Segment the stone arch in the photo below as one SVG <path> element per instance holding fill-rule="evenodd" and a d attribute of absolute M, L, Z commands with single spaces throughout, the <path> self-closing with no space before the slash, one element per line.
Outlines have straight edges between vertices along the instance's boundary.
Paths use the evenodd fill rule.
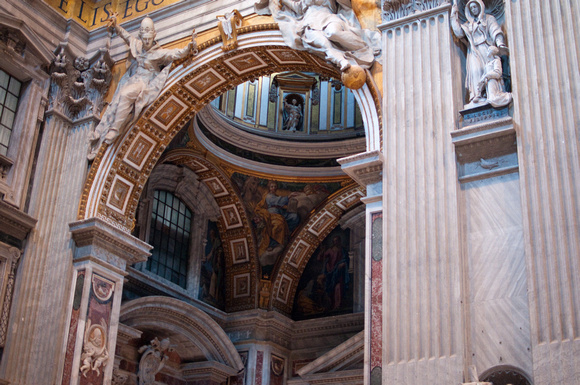
<path fill-rule="evenodd" d="M 344 213 L 359 203 L 361 198 L 365 196 L 365 188 L 354 183 L 329 198 L 323 208 L 308 220 L 300 230 L 299 234 L 293 239 L 282 259 L 280 260 L 274 275 L 271 290 L 271 308 L 276 309 L 287 315 L 291 314 L 294 300 L 299 281 L 309 260 L 320 244 L 335 227 Z"/>
<path fill-rule="evenodd" d="M 215 209 L 219 232 L 224 247 L 226 278 L 226 292 L 232 293 L 232 296 L 226 296 L 226 311 L 234 311 L 250 309 L 255 307 L 255 296 L 258 282 L 254 241 L 252 233 L 244 230 L 250 227 L 250 218 L 247 217 L 245 208 L 239 196 L 237 189 L 228 177 L 208 158 L 192 149 L 185 148 L 171 151 L 162 157 L 158 162 L 158 166 L 167 165 L 182 166 L 195 175 L 201 186 L 199 190 L 207 191 L 206 195 L 198 194 L 196 199 L 202 198 L 206 203 L 210 200 Z M 239 276 L 247 277 L 248 282 L 247 291 L 244 295 L 237 293 L 234 284 Z M 245 258 L 236 260 L 235 251 L 232 249 L 238 245 L 243 245 L 245 252 Z M 226 216 L 231 211 L 240 222 L 234 225 L 228 224 Z M 236 266 L 235 274 L 230 273 L 234 265 Z M 218 187 L 213 187 L 215 182 Z M 231 299 L 235 297 L 235 302 Z"/>
<path fill-rule="evenodd" d="M 275 72 L 290 71 L 314 71 L 337 79 L 340 75 L 336 68 L 320 58 L 303 51 L 296 51 L 286 46 L 276 24 L 249 26 L 239 32 L 239 47 L 236 51 L 222 52 L 220 37 L 211 40 L 199 46 L 200 53 L 195 57 L 174 65 L 160 97 L 145 111 L 133 126 L 111 146 L 102 146 L 89 171 L 80 202 L 78 219 L 97 217 L 126 232 L 132 229 L 140 195 L 153 168 L 171 140 L 197 112 L 213 99 L 227 90 L 245 81 Z M 369 73 L 365 86 L 353 92 L 361 109 L 367 140 L 367 151 L 379 150 L 381 141 L 380 124 L 380 99 L 378 90 Z"/>
<path fill-rule="evenodd" d="M 235 347 L 223 329 L 211 317 L 201 310 L 182 301 L 168 297 L 160 297 L 152 296 L 137 299 L 126 303 L 121 307 L 120 316 L 120 322 L 135 329 L 148 328 L 180 334 L 202 351 L 207 361 L 214 362 L 224 365 L 231 370 L 232 375 L 237 373 L 245 367 Z"/>

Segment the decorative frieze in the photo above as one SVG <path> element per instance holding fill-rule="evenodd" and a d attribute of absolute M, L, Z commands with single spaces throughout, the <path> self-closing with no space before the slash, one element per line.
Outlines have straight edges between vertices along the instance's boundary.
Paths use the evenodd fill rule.
<path fill-rule="evenodd" d="M 426 11 L 432 9 L 449 2 L 449 0 L 383 0 L 382 9 L 382 13 L 383 21 L 386 22 L 396 20 L 420 12 Z"/>

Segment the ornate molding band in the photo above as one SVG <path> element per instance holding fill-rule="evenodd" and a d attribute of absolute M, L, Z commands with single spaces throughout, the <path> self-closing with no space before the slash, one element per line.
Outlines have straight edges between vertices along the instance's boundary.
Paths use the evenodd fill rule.
<path fill-rule="evenodd" d="M 385 22 L 397 20 L 414 14 L 420 12 L 428 11 L 441 5 L 449 3 L 449 0 L 384 0 L 382 6 L 382 17 Z"/>

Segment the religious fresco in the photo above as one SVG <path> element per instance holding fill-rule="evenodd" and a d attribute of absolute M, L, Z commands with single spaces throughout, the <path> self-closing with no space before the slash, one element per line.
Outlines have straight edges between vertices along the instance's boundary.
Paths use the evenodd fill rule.
<path fill-rule="evenodd" d="M 262 278 L 268 278 L 281 253 L 287 245 L 293 231 L 299 227 L 309 216 L 312 210 L 330 195 L 342 187 L 339 183 L 296 183 L 282 182 L 234 173 L 232 180 L 239 188 L 242 201 L 251 220 L 253 230 L 256 237 L 257 253 L 262 272 Z"/>
<path fill-rule="evenodd" d="M 292 315 L 292 319 L 299 320 L 349 313 L 353 312 L 353 287 L 351 283 L 354 275 L 349 271 L 351 266 L 349 257 L 350 245 L 350 230 L 337 226 L 324 240 L 312 255 L 301 277 L 297 288 Z"/>
<path fill-rule="evenodd" d="M 199 298 L 200 300 L 222 310 L 225 310 L 225 267 L 224 248 L 221 240 L 216 222 L 208 221 L 206 240 L 204 252 L 201 263 Z"/>

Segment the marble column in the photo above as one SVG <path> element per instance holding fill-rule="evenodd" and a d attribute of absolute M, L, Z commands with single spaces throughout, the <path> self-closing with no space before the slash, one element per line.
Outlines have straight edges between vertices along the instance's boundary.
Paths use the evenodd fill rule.
<path fill-rule="evenodd" d="M 382 341 L 381 376 L 375 383 L 390 384 L 412 383 L 421 384 L 457 384 L 463 382 L 463 324 L 461 306 L 461 263 L 457 200 L 458 186 L 455 155 L 450 133 L 455 129 L 461 101 L 460 53 L 452 39 L 449 20 L 450 4 L 444 1 L 421 2 L 423 7 L 405 15 L 408 8 L 392 9 L 389 15 L 392 19 L 378 27 L 383 33 L 383 152 L 384 156 L 383 189 Z"/>
<path fill-rule="evenodd" d="M 76 246 L 74 253 L 74 266 L 70 304 L 65 320 L 68 325 L 65 350 L 65 360 L 61 384 L 93 384 L 110 384 L 113 374 L 114 360 L 123 284 L 126 266 L 146 260 L 152 246 L 96 218 L 86 220 L 70 223 L 70 230 Z"/>
<path fill-rule="evenodd" d="M 510 0 L 505 2 L 505 13 L 511 66 L 514 101 L 514 124 L 518 137 L 518 155 L 519 159 L 524 241 L 527 269 L 534 384 L 580 384 L 580 291 L 580 165 L 579 159 L 580 95 L 579 35 L 580 11 L 577 1 Z"/>

